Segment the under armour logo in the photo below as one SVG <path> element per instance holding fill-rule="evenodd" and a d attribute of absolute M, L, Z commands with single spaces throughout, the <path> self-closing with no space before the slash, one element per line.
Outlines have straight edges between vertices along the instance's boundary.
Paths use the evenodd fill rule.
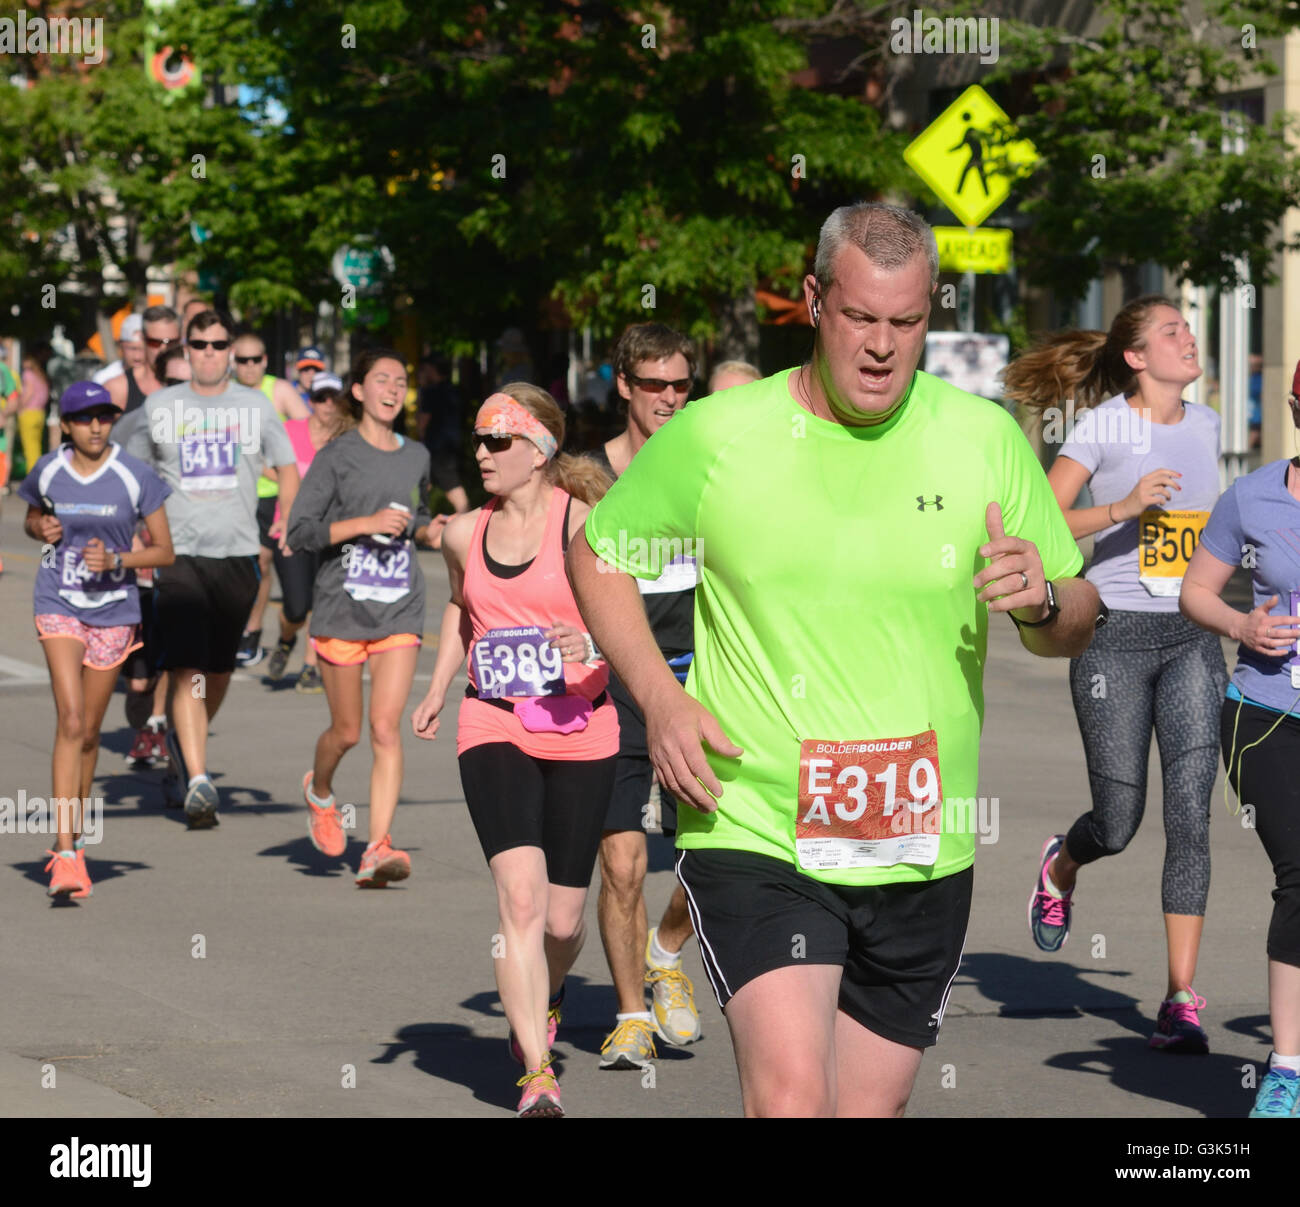
<path fill-rule="evenodd" d="M 942 496 L 936 495 L 932 501 L 928 502 L 921 496 L 917 496 L 918 505 L 917 510 L 924 511 L 928 506 L 933 506 L 938 510 L 943 510 L 942 500 Z"/>

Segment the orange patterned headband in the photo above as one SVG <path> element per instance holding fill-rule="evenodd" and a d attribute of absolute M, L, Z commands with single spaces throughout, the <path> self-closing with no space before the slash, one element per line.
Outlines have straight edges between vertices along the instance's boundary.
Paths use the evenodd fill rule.
<path fill-rule="evenodd" d="M 556 454 L 559 449 L 555 437 L 535 416 L 516 400 L 507 394 L 497 392 L 488 397 L 481 406 L 475 421 L 474 430 L 477 434 L 494 436 L 519 435 L 531 441 L 549 462 Z"/>

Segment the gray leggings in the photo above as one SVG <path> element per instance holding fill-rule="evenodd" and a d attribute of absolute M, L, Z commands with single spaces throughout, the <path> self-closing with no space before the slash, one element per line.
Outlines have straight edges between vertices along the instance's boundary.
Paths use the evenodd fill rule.
<path fill-rule="evenodd" d="M 1162 882 L 1163 913 L 1203 916 L 1210 880 L 1209 822 L 1210 800 L 1218 768 L 1220 711 L 1228 677 L 1219 638 L 1197 627 L 1179 614 L 1113 611 L 1087 651 L 1070 663 L 1071 691 L 1086 755 L 1093 807 L 1073 824 L 1066 839 L 1070 855 L 1082 865 L 1123 850 L 1136 832 L 1144 813 L 1151 734 L 1154 727 L 1161 759 L 1166 846 Z"/>

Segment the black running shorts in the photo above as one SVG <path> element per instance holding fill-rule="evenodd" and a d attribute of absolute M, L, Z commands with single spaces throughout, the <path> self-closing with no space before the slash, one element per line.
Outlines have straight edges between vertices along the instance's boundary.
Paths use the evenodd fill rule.
<path fill-rule="evenodd" d="M 877 1035 L 903 1045 L 924 1048 L 934 1044 L 963 951 L 971 899 L 973 868 L 937 880 L 862 887 L 823 884 L 806 876 L 786 861 L 749 852 L 718 849 L 680 850 L 676 870 L 684 887 L 707 974 L 722 1008 L 747 983 L 777 968 L 829 963 L 843 968 L 838 1008 Z"/>
<path fill-rule="evenodd" d="M 154 604 L 156 645 L 161 669 L 190 669 L 216 674 L 233 671 L 243 628 L 256 597 L 260 577 L 255 556 L 208 558 L 178 554 L 173 565 L 156 570 Z"/>
<path fill-rule="evenodd" d="M 580 761 L 544 760 L 526 754 L 509 742 L 497 742 L 471 747 L 458 757 L 464 794 L 485 858 L 489 861 L 498 853 L 519 846 L 541 847 L 546 856 L 548 881 L 559 886 L 588 888 L 592 877 L 614 774 L 616 758 Z"/>
<path fill-rule="evenodd" d="M 278 496 L 257 498 L 256 509 L 256 517 L 258 526 L 259 544 L 268 550 L 274 551 L 278 546 L 278 541 L 270 536 L 270 529 L 274 521 L 275 514 L 279 501 Z"/>

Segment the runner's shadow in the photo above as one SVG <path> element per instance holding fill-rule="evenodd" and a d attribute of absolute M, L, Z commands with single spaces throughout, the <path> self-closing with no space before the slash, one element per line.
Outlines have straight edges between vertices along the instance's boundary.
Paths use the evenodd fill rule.
<path fill-rule="evenodd" d="M 968 953 L 963 959 L 954 983 L 954 992 L 971 987 L 988 1000 L 999 1004 L 998 1016 L 1017 1018 L 1074 1017 L 1104 1014 L 1146 1039 L 1151 1027 L 1137 1009 L 1138 1001 L 1134 996 L 1097 986 L 1083 976 L 1084 971 L 1059 959 L 1036 959 L 1003 953 Z M 1087 976 L 1130 977 L 1129 971 L 1086 968 Z M 958 996 L 958 1005 L 966 1005 Z"/>
<path fill-rule="evenodd" d="M 405 1026 L 396 1033 L 396 1037 L 372 1063 L 389 1064 L 406 1055 L 412 1055 L 414 1067 L 429 1076 L 462 1085 L 471 1090 L 477 1100 L 513 1112 L 517 1104 L 519 1092 L 516 1082 L 520 1074 L 519 1067 L 509 1054 L 504 1034 L 499 1037 L 484 1037 L 459 1024 L 424 1023 Z M 552 1064 L 557 1076 L 563 1077 L 564 1058 L 556 1052 Z"/>
<path fill-rule="evenodd" d="M 1208 1118 L 1243 1118 L 1252 1107 L 1255 1085 L 1243 1086 L 1243 1080 L 1253 1079 L 1256 1084 L 1267 1070 L 1267 1059 L 1253 1062 L 1229 1054 L 1213 1053 L 1207 1056 L 1177 1056 L 1148 1049 L 1145 1041 L 1135 1037 L 1104 1038 L 1091 1050 L 1062 1053 L 1043 1062 L 1049 1068 L 1108 1077 L 1115 1088 L 1126 1093 L 1189 1108 Z M 1252 1073 L 1245 1072 L 1245 1066 L 1251 1066 Z"/>
<path fill-rule="evenodd" d="M 1270 1051 L 1272 1047 L 1272 1033 L 1270 1016 L 1266 1014 L 1244 1016 L 1226 1021 L 1223 1025 L 1228 1031 L 1255 1039 Z"/>
<path fill-rule="evenodd" d="M 604 1041 L 616 1024 L 618 998 L 611 984 L 587 982 L 585 978 L 571 974 L 566 980 L 566 996 L 556 1042 L 558 1052 L 563 1046 L 598 1057 Z M 493 991 L 483 991 L 460 1002 L 462 1007 L 500 1020 L 503 1037 L 505 1033 L 505 1018 L 497 993 Z M 689 1047 L 677 1047 L 666 1043 L 656 1036 L 657 1059 L 670 1061 L 691 1060 L 695 1055 Z"/>
<path fill-rule="evenodd" d="M 93 887 L 97 888 L 102 884 L 136 871 L 151 870 L 152 864 L 116 859 L 101 859 L 97 857 L 93 848 L 88 845 L 87 869 L 90 875 Z M 23 874 L 26 879 L 44 888 L 48 886 L 48 873 L 44 870 L 48 860 L 39 860 L 28 863 L 14 863 L 9 865 Z M 69 900 L 69 904 L 80 904 Z"/>
<path fill-rule="evenodd" d="M 350 843 L 350 847 L 362 847 L 337 857 L 327 856 L 316 849 L 306 835 L 300 838 L 258 851 L 259 856 L 283 859 L 302 875 L 330 879 L 338 879 L 351 876 L 355 866 L 359 865 L 360 857 L 364 844 Z"/>

